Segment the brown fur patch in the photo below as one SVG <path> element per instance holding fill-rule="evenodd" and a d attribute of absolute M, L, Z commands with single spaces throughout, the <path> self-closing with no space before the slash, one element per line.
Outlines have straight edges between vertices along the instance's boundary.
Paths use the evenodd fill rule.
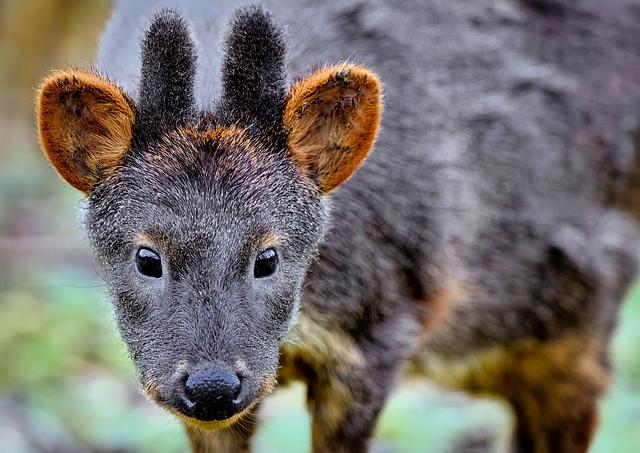
<path fill-rule="evenodd" d="M 173 133 L 183 137 L 196 143 L 207 142 L 217 142 L 221 147 L 232 148 L 241 147 L 248 151 L 254 150 L 255 146 L 247 134 L 244 129 L 234 125 L 225 127 L 223 126 L 216 126 L 210 129 L 203 130 L 191 127 L 182 127 L 178 129 Z"/>
<path fill-rule="evenodd" d="M 236 126 L 223 127 L 219 126 L 205 132 L 205 137 L 210 140 L 219 142 L 220 145 L 228 148 L 241 147 L 248 151 L 254 150 L 255 147 L 251 140 L 244 130 Z"/>
<path fill-rule="evenodd" d="M 281 349 L 286 363 L 299 359 L 316 369 L 329 368 L 338 373 L 348 373 L 352 367 L 360 368 L 364 366 L 365 359 L 361 351 L 349 336 L 337 330 L 330 330 L 302 314 L 292 329 Z M 294 371 L 290 377 L 298 377 Z M 283 370 L 286 376 L 288 370 Z"/>
<path fill-rule="evenodd" d="M 151 246 L 154 244 L 154 240 L 147 234 L 143 233 L 139 233 L 135 236 L 134 240 L 134 244 L 138 245 L 139 246 Z"/>
<path fill-rule="evenodd" d="M 366 362 L 362 352 L 349 336 L 337 330 L 330 330 L 302 314 L 291 331 L 286 342 L 282 347 L 282 360 L 279 378 L 308 380 L 309 376 L 305 376 L 305 367 L 312 369 L 314 375 L 310 387 L 312 410 L 314 416 L 313 441 L 314 446 L 322 445 L 327 434 L 338 428 L 344 420 L 344 415 L 353 404 L 354 399 L 351 390 L 341 376 L 351 376 L 363 372 Z"/>
<path fill-rule="evenodd" d="M 255 428 L 247 425 L 256 425 L 256 420 L 247 418 L 248 422 L 239 427 L 240 423 L 225 429 L 204 431 L 193 427 L 187 424 L 183 424 L 191 445 L 191 451 L 195 453 L 248 453 L 251 451 L 250 436 Z"/>
<path fill-rule="evenodd" d="M 261 248 L 264 249 L 278 245 L 281 241 L 280 237 L 275 233 L 269 233 L 262 241 Z"/>
<path fill-rule="evenodd" d="M 243 129 L 234 126 L 222 128 L 223 127 L 216 128 L 208 132 L 207 137 L 212 140 L 216 140 L 220 146 L 229 149 L 242 149 L 242 165 L 247 165 L 251 168 L 255 168 L 259 167 L 261 158 L 266 159 L 265 155 L 258 152 L 259 147 L 253 142 Z M 219 161 L 220 171 L 238 170 L 234 167 L 240 163 L 237 160 L 232 158 L 229 154 L 230 158 Z"/>
<path fill-rule="evenodd" d="M 530 339 L 517 340 L 510 345 L 487 350 L 482 353 L 459 359 L 428 356 L 426 374 L 443 386 L 505 398 L 512 404 L 517 418 L 517 436 L 530 445 L 530 451 L 538 453 L 552 451 L 585 452 L 597 424 L 597 399 L 606 388 L 609 380 L 609 371 L 602 361 L 605 346 L 602 341 L 589 335 L 574 334 L 546 342 Z"/>
<path fill-rule="evenodd" d="M 425 300 L 425 310 L 422 325 L 422 329 L 423 337 L 428 337 L 453 311 L 455 307 L 465 302 L 469 298 L 467 289 L 461 280 L 447 273 L 444 277 L 440 286 L 433 296 Z"/>
<path fill-rule="evenodd" d="M 139 248 L 143 247 L 153 250 L 157 253 L 161 252 L 167 254 L 172 258 L 175 251 L 169 238 L 164 233 L 157 231 L 150 231 L 146 233 L 138 233 L 133 240 L 133 247 Z"/>
<path fill-rule="evenodd" d="M 40 143 L 49 160 L 63 178 L 74 187 L 86 193 L 90 191 L 100 174 L 108 173 L 114 168 L 130 146 L 134 116 L 134 111 L 126 97 L 118 87 L 94 74 L 76 70 L 55 73 L 44 80 L 37 94 L 37 119 Z"/>
<path fill-rule="evenodd" d="M 382 84 L 374 73 L 362 67 L 350 64 L 343 64 L 325 68 L 317 71 L 294 84 L 289 93 L 284 114 L 284 124 L 289 134 L 288 145 L 291 153 L 302 173 L 313 178 L 323 192 L 329 192 L 349 177 L 358 167 L 370 151 L 376 138 L 382 110 Z"/>
<path fill-rule="evenodd" d="M 216 140 L 220 140 L 229 146 L 236 144 L 245 144 L 246 147 L 250 147 L 250 140 L 245 131 L 238 126 L 232 125 L 233 126 L 223 127 L 219 126 L 207 131 L 206 135 Z"/>
<path fill-rule="evenodd" d="M 353 394 L 350 388 L 338 378 L 334 377 L 327 382 L 323 382 L 313 387 L 313 399 L 310 403 L 313 416 L 312 435 L 312 444 L 315 451 L 331 451 L 327 444 L 333 433 L 340 428 L 342 424 L 346 422 L 345 415 L 349 409 L 351 409 L 355 403 Z"/>
<path fill-rule="evenodd" d="M 237 165 L 247 165 L 254 168 L 259 165 L 261 156 L 264 160 L 267 155 L 261 155 L 258 151 L 259 147 L 243 129 L 237 126 L 233 125 L 228 127 L 219 126 L 203 131 L 190 128 L 181 128 L 175 133 L 183 136 L 193 143 L 198 143 L 202 144 L 206 143 L 213 144 L 217 147 L 232 151 L 226 154 L 227 158 L 220 159 L 218 162 L 218 169 L 222 172 L 237 170 Z M 242 150 L 242 161 L 237 160 L 237 150 Z"/>

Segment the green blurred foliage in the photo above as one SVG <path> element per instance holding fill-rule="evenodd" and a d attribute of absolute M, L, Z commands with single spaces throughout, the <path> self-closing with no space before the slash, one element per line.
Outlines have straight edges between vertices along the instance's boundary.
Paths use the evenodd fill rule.
<path fill-rule="evenodd" d="M 0 451 L 19 452 L 43 451 L 158 452 L 184 451 L 188 445 L 178 422 L 149 402 L 138 392 L 135 374 L 113 326 L 110 307 L 106 301 L 103 282 L 94 267 L 76 217 L 80 196 L 61 182 L 39 152 L 32 113 L 34 88 L 48 71 L 69 64 L 90 65 L 98 37 L 111 7 L 108 0 L 5 0 L 0 3 L 0 358 Z M 374 452 L 505 451 L 511 423 L 510 415 L 503 404 L 487 400 L 472 400 L 460 394 L 441 393 L 423 384 L 409 383 L 398 390 L 381 416 Z M 640 355 L 635 351 L 640 343 L 640 288 L 635 288 L 625 305 L 614 347 L 616 373 L 609 397 L 602 403 L 602 424 L 594 444 L 593 452 L 640 452 Z M 307 452 L 310 439 L 310 420 L 304 408 L 302 385 L 295 385 L 268 399 L 261 412 L 264 423 L 257 434 L 256 449 L 260 452 Z"/>

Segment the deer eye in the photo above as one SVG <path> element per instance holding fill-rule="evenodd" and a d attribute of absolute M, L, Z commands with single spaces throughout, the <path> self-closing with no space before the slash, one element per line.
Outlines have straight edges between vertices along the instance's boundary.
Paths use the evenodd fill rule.
<path fill-rule="evenodd" d="M 277 268 L 278 260 L 278 256 L 275 249 L 271 248 L 268 248 L 257 255 L 254 265 L 254 278 L 260 278 L 267 277 L 273 274 Z"/>
<path fill-rule="evenodd" d="M 147 248 L 141 247 L 136 254 L 136 266 L 138 271 L 142 274 L 149 277 L 158 278 L 162 277 L 162 263 L 158 254 Z"/>

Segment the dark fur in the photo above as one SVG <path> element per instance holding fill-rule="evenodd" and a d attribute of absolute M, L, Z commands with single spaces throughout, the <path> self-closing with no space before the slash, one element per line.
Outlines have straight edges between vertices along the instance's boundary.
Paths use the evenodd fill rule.
<path fill-rule="evenodd" d="M 227 123 L 240 124 L 258 134 L 265 135 L 273 140 L 278 134 L 282 137 L 282 115 L 286 92 L 285 44 L 281 31 L 269 20 L 264 19 L 258 8 L 250 8 L 236 15 L 230 26 L 226 42 L 225 55 L 222 70 L 222 93 L 218 110 L 220 118 Z"/>
<path fill-rule="evenodd" d="M 272 127 L 285 101 L 283 74 L 268 78 L 267 71 L 282 70 L 281 56 L 263 61 L 262 52 L 253 52 L 240 31 L 246 22 L 263 46 L 273 38 L 276 28 L 260 10 L 252 9 L 239 12 L 229 37 L 224 92 L 239 102 L 222 102 L 213 112 L 193 116 L 192 80 L 195 63 L 187 28 L 181 18 L 167 11 L 159 15 L 145 36 L 139 108 L 133 146 L 114 176 L 95 186 L 90 194 L 86 220 L 89 235 L 106 270 L 121 332 L 141 375 L 141 380 L 161 404 L 185 411 L 179 392 L 181 376 L 197 369 L 222 363 L 243 374 L 242 396 L 244 408 L 253 403 L 276 376 L 280 345 L 286 336 L 308 266 L 322 235 L 325 211 L 318 192 L 296 170 L 284 146 L 282 126 L 280 134 L 249 134 L 232 126 L 242 124 L 249 130 L 262 124 Z M 163 255 L 169 279 L 165 284 L 146 280 L 129 267 L 138 245 L 134 240 L 141 234 Z M 282 271 L 266 283 L 252 280 L 253 257 L 261 250 L 261 242 L 277 231 Z M 233 62 L 244 56 L 244 70 L 236 73 L 231 68 Z M 186 364 L 176 378 L 176 366 L 183 360 Z M 275 55 L 282 52 L 281 41 L 276 41 Z M 171 61 L 177 61 L 176 67 L 163 68 Z M 115 223 L 115 214 L 127 220 Z M 255 124 L 247 124 L 249 113 Z"/>
<path fill-rule="evenodd" d="M 157 140 L 162 134 L 186 123 L 195 118 L 194 82 L 196 69 L 196 58 L 194 46 L 187 26 L 183 19 L 171 12 L 166 11 L 158 15 L 147 32 L 142 43 L 142 69 L 140 87 L 139 113 L 135 135 L 138 139 Z"/>
<path fill-rule="evenodd" d="M 619 304 L 636 273 L 639 205 L 636 193 L 640 92 L 640 11 L 631 1 L 615 1 L 605 7 L 593 1 L 450 2 L 432 1 L 365 4 L 357 2 L 291 8 L 290 44 L 292 73 L 354 55 L 380 73 L 387 86 L 385 118 L 377 149 L 359 172 L 331 194 L 332 220 L 329 232 L 328 198 L 299 173 L 287 150 L 281 115 L 286 101 L 283 35 L 259 9 L 244 9 L 235 16 L 227 39 L 220 100 L 205 111 L 195 112 L 192 88 L 195 59 L 184 22 L 167 12 L 158 17 L 145 39 L 134 144 L 114 174 L 98 182 L 89 195 L 86 223 L 95 250 L 105 269 L 120 328 L 143 382 L 160 403 L 181 410 L 175 387 L 177 366 L 180 374 L 211 363 L 247 362 L 245 406 L 263 396 L 265 383 L 279 370 L 281 380 L 297 378 L 308 382 L 314 451 L 365 451 L 387 396 L 406 367 L 448 386 L 505 397 L 518 418 L 513 446 L 522 452 L 585 452 L 597 421 L 597 400 L 608 384 L 608 350 Z M 171 266 L 165 287 L 146 283 L 135 273 L 132 262 L 139 234 L 158 245 Z M 268 285 L 246 279 L 261 241 L 274 232 L 280 237 L 281 271 Z M 201 431 L 188 424 L 189 436 L 196 450 L 247 448 L 252 429 Z M 208 132 L 237 125 L 245 136 L 227 142 Z M 301 303 L 297 323 L 289 333 L 289 324 L 296 304 Z"/>

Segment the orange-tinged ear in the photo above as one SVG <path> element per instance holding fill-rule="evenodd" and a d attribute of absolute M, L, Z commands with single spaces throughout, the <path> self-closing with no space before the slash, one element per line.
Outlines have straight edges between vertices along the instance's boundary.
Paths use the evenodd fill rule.
<path fill-rule="evenodd" d="M 134 117 L 134 111 L 130 102 L 122 90 L 110 82 L 94 74 L 77 70 L 56 73 L 45 79 L 37 95 L 36 113 L 41 146 L 51 163 L 63 178 L 74 187 L 86 193 L 90 192 L 98 178 L 113 169 L 130 147 Z"/>
<path fill-rule="evenodd" d="M 284 125 L 288 132 L 288 146 L 294 160 L 302 172 L 314 180 L 323 193 L 327 193 L 347 179 L 359 166 L 372 148 L 378 131 L 382 109 L 382 86 L 376 74 L 362 67 L 351 64 L 343 64 L 319 70 L 295 83 L 288 95 L 284 115 Z"/>

